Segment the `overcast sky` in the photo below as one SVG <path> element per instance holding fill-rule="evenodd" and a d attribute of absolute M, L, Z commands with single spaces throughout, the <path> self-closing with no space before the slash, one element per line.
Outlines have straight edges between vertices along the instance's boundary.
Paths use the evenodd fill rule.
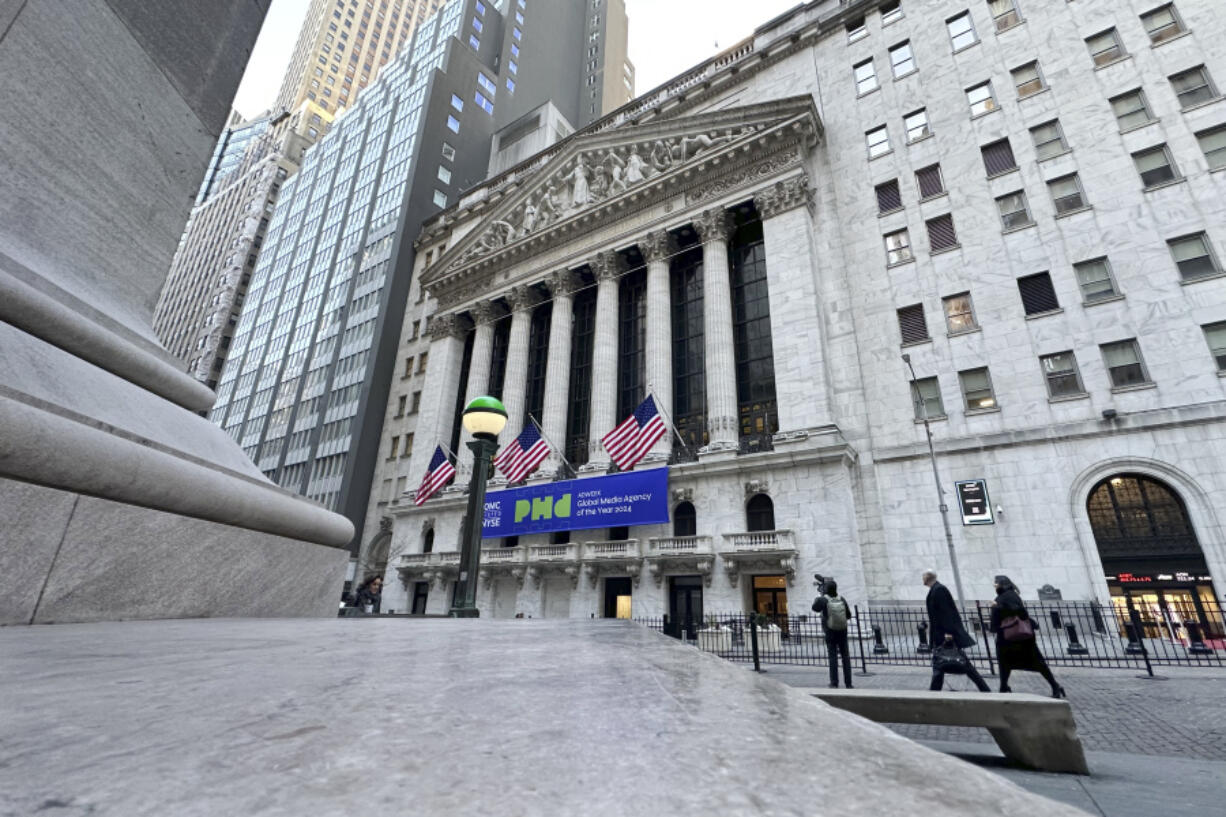
<path fill-rule="evenodd" d="M 800 4 L 799 0 L 639 0 L 625 0 L 629 19 L 629 56 L 636 69 L 636 91 L 650 90 L 747 36 L 757 27 L 783 12 Z M 245 116 L 252 116 L 271 106 L 277 94 L 310 0 L 273 0 L 233 105 Z"/>

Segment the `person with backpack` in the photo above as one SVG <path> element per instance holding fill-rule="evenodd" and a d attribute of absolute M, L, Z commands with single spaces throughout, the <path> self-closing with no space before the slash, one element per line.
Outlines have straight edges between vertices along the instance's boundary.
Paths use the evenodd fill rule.
<path fill-rule="evenodd" d="M 837 657 L 841 653 L 844 680 L 846 688 L 852 689 L 851 664 L 848 646 L 848 623 L 851 617 L 851 608 L 847 601 L 838 595 L 837 584 L 832 578 L 824 583 L 824 593 L 816 598 L 811 609 L 820 614 L 830 661 L 830 688 L 838 688 L 838 666 Z"/>

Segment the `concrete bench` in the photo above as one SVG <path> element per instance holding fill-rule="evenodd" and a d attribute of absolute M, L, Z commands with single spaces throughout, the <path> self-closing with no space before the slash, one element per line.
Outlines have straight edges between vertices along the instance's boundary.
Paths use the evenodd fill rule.
<path fill-rule="evenodd" d="M 1006 758 L 1031 768 L 1046 771 L 1085 774 L 1089 772 L 1070 706 L 1067 701 L 1026 694 L 961 693 L 918 691 L 807 688 L 804 691 L 835 707 L 879 723 L 923 724 L 953 726 L 975 726 L 987 728 Z"/>

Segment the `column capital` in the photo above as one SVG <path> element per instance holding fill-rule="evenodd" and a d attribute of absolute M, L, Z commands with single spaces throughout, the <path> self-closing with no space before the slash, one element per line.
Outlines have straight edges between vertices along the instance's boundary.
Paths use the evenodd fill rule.
<path fill-rule="evenodd" d="M 732 214 L 721 208 L 704 210 L 694 218 L 692 225 L 703 243 L 718 241 L 726 243 L 734 229 Z"/>
<path fill-rule="evenodd" d="M 592 270 L 598 281 L 605 280 L 616 280 L 622 271 L 622 265 L 620 255 L 615 251 L 605 251 L 597 254 L 590 264 Z"/>
<path fill-rule="evenodd" d="M 479 325 L 490 323 L 499 317 L 501 310 L 493 301 L 485 300 L 474 303 L 470 308 L 469 312 L 473 320 L 474 324 Z"/>
<path fill-rule="evenodd" d="M 636 242 L 645 260 L 649 263 L 657 261 L 667 261 L 672 250 L 672 243 L 671 236 L 665 231 L 659 230 L 650 232 Z"/>
<path fill-rule="evenodd" d="M 505 297 L 513 312 L 517 312 L 529 309 L 537 304 L 540 300 L 537 294 L 530 286 L 524 285 L 515 285 Z"/>
<path fill-rule="evenodd" d="M 551 273 L 546 276 L 544 283 L 553 297 L 569 296 L 577 289 L 579 282 L 576 275 L 568 269 L 562 269 Z"/>
<path fill-rule="evenodd" d="M 753 193 L 753 200 L 762 218 L 767 219 L 806 204 L 808 200 L 809 188 L 809 180 L 807 175 L 800 175 L 774 184 Z"/>
<path fill-rule="evenodd" d="M 443 340 L 448 338 L 462 339 L 469 329 L 455 312 L 434 315 L 431 319 L 429 333 L 432 342 Z"/>

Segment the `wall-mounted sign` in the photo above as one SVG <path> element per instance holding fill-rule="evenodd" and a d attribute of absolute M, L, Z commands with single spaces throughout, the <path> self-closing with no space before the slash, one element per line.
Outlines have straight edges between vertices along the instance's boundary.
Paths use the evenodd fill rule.
<path fill-rule="evenodd" d="M 668 467 L 608 476 L 554 482 L 489 493 L 485 498 L 482 538 L 498 538 L 537 533 L 664 523 L 669 521 L 668 494 Z"/>
<path fill-rule="evenodd" d="M 986 482 L 981 479 L 955 482 L 956 491 L 961 512 L 963 525 L 995 524 L 993 514 L 986 488 Z"/>

